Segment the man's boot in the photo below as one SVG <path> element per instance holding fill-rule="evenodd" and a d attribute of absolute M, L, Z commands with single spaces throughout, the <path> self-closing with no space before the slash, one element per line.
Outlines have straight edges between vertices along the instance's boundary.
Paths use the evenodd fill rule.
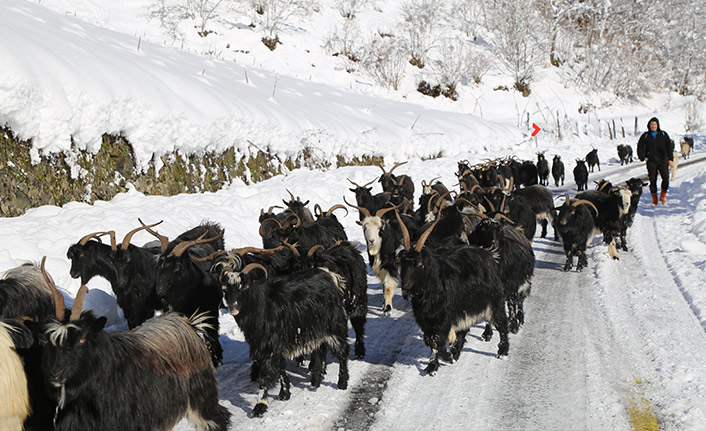
<path fill-rule="evenodd" d="M 659 205 L 658 204 L 658 198 L 657 193 L 653 193 L 651 194 L 652 198 L 652 202 L 653 206 Z"/>
<path fill-rule="evenodd" d="M 668 191 L 662 190 L 660 196 L 660 202 L 663 204 L 667 204 L 666 196 Z"/>

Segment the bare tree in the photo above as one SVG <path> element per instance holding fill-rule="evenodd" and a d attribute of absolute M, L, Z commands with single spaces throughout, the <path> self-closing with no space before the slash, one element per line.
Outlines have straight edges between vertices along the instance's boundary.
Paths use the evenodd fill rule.
<path fill-rule="evenodd" d="M 377 33 L 372 37 L 370 42 L 364 48 L 363 65 L 370 75 L 372 76 L 382 85 L 393 90 L 398 90 L 401 82 L 405 74 L 406 58 L 406 52 L 401 41 L 393 36 Z"/>
<path fill-rule="evenodd" d="M 360 52 L 361 48 L 358 46 L 358 42 L 361 38 L 361 33 L 358 25 L 356 21 L 351 19 L 346 19 L 343 24 L 341 30 L 336 27 L 333 32 L 324 43 L 324 47 L 330 54 L 337 55 L 342 55 L 353 61 L 359 61 L 361 56 Z"/>
<path fill-rule="evenodd" d="M 336 0 L 335 5 L 342 17 L 343 17 L 349 20 L 355 18 L 362 8 L 366 7 L 372 0 Z"/>
<path fill-rule="evenodd" d="M 525 95 L 529 95 L 529 86 L 541 57 L 542 41 L 541 36 L 546 33 L 542 27 L 545 22 L 538 17 L 533 0 L 488 0 L 487 15 L 487 26 L 495 35 L 495 47 L 499 55 L 506 63 L 515 80 L 514 87 Z"/>
<path fill-rule="evenodd" d="M 256 18 L 263 31 L 264 35 L 262 39 L 263 43 L 271 50 L 275 49 L 277 44 L 280 43 L 279 34 L 282 28 L 288 21 L 294 17 L 307 17 L 318 10 L 319 6 L 316 0 L 251 0 L 252 4 L 256 9 L 257 14 Z"/>
<path fill-rule="evenodd" d="M 406 38 L 407 42 L 407 49 L 411 58 L 410 63 L 420 68 L 425 66 L 426 57 L 434 41 L 434 29 L 439 25 L 444 8 L 442 0 L 409 0 L 402 4 L 402 22 L 400 25 L 402 32 Z"/>
<path fill-rule="evenodd" d="M 467 37 L 470 37 L 476 40 L 480 29 L 483 25 L 484 17 L 484 0 L 455 0 L 452 4 L 450 16 L 450 20 L 456 24 L 464 32 Z"/>
<path fill-rule="evenodd" d="M 148 17 L 151 19 L 156 19 L 160 20 L 160 24 L 171 37 L 175 40 L 183 37 L 179 26 L 185 21 L 193 21 L 199 35 L 205 37 L 211 32 L 205 28 L 209 22 L 218 16 L 218 12 L 221 7 L 231 0 L 158 0 L 149 7 Z"/>

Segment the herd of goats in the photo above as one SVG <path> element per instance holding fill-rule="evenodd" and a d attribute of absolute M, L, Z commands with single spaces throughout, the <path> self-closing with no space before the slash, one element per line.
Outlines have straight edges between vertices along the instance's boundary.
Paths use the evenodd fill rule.
<path fill-rule="evenodd" d="M 231 415 L 219 402 L 215 368 L 224 358 L 219 339 L 219 312 L 224 303 L 248 342 L 252 363 L 249 376 L 261 389 L 251 416 L 261 417 L 268 409 L 268 388 L 280 381 L 279 400 L 289 400 L 291 393 L 284 360 L 295 359 L 301 364 L 307 357 L 312 387 L 321 385 L 329 351 L 339 362 L 338 389 L 348 388 L 348 321 L 355 332 L 354 358 L 365 357 L 364 333 L 368 308 L 367 267 L 361 252 L 348 238 L 334 211 L 356 208 L 366 242 L 369 266 L 383 287 L 382 312 L 391 312 L 393 295 L 399 286 L 403 298 L 410 300 L 414 317 L 432 354 L 423 374 L 433 375 L 439 370 L 439 357 L 450 364 L 459 358 L 471 326 L 483 318 L 487 322 L 481 338 L 490 342 L 494 328 L 500 334 L 497 355 L 509 354 L 508 333 L 517 333 L 524 322 L 523 302 L 529 294 L 536 259 L 531 245 L 539 223 L 543 239 L 550 223 L 566 254 L 565 271 L 587 267 L 586 249 L 595 233 L 601 233 L 612 257 L 618 259 L 618 249 L 627 250 L 626 231 L 631 226 L 644 184 L 638 177 L 617 185 L 598 180 L 596 190 L 586 190 L 588 169 L 600 167 L 595 149 L 574 170 L 579 193 L 572 198 L 567 193 L 557 206 L 547 184 L 550 171 L 557 186 L 563 182 L 563 166 L 557 155 L 551 168 L 541 152 L 536 163 L 509 157 L 475 165 L 458 162 L 459 191 L 451 191 L 436 179 L 421 182 L 421 195 L 414 206 L 414 183 L 409 176 L 392 174 L 403 162 L 363 186 L 352 182 L 355 205 L 347 200 L 325 211 L 317 204 L 311 213 L 307 202 L 291 194 L 284 206 L 261 211 L 259 222 L 263 246 L 225 250 L 221 225 L 207 221 L 171 239 L 157 232 L 159 223 L 142 223 L 118 242 L 114 230 L 87 234 L 67 250 L 71 275 L 82 283 L 70 310 L 42 263 L 28 263 L 7 271 L 0 283 L 0 430 L 169 430 L 184 417 L 201 429 L 227 430 Z M 108 280 L 127 321 L 129 331 L 105 332 L 106 319 L 82 308 L 88 281 L 96 275 Z M 131 243 L 133 236 L 143 230 L 157 238 L 141 246 Z M 372 183 L 379 181 L 384 192 L 372 194 Z"/>

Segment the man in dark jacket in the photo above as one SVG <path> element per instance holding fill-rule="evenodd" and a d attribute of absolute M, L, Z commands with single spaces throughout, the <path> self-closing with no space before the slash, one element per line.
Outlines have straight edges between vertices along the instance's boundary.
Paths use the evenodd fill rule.
<path fill-rule="evenodd" d="M 637 154 L 640 161 L 646 161 L 653 205 L 658 205 L 657 188 L 657 173 L 661 178 L 661 193 L 659 201 L 666 205 L 666 196 L 669 184 L 669 167 L 673 162 L 674 144 L 666 132 L 660 129 L 659 121 L 655 116 L 648 121 L 648 131 L 643 134 L 639 139 L 637 146 Z"/>

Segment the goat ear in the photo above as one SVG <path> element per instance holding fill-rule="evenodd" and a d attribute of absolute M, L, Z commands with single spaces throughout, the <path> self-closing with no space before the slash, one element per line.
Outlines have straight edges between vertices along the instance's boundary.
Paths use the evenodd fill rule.
<path fill-rule="evenodd" d="M 362 226 L 362 222 L 359 220 L 355 222 L 357 223 L 356 224 L 360 225 L 361 226 Z"/>
<path fill-rule="evenodd" d="M 357 190 L 353 188 L 349 188 L 350 191 L 355 193 L 356 191 Z"/>
<path fill-rule="evenodd" d="M 97 319 L 91 324 L 91 330 L 95 332 L 99 332 L 100 331 L 104 328 L 107 321 L 107 318 L 104 316 L 102 316 Z"/>

